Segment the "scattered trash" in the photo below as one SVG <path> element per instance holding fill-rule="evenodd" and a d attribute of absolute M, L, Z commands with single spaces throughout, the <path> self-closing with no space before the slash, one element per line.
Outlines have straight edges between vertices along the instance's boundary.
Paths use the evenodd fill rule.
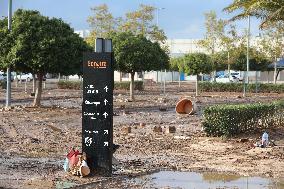
<path fill-rule="evenodd" d="M 247 138 L 242 138 L 238 140 L 238 142 L 245 143 L 245 142 L 249 142 L 249 139 Z"/>
<path fill-rule="evenodd" d="M 67 157 L 69 161 L 69 169 L 71 169 L 75 166 L 76 166 L 79 160 L 79 159 L 78 155 L 80 154 L 78 150 L 75 150 L 73 147 L 67 155 Z"/>
<path fill-rule="evenodd" d="M 167 107 L 165 106 L 160 106 L 159 109 L 161 111 L 167 111 Z"/>
<path fill-rule="evenodd" d="M 63 167 L 65 172 L 69 172 L 70 168 L 69 170 L 69 160 L 66 156 Z"/>
<path fill-rule="evenodd" d="M 80 176 L 86 176 L 90 174 L 90 169 L 87 164 L 86 159 L 84 156 L 82 156 L 79 158 L 80 164 L 79 172 Z"/>
<path fill-rule="evenodd" d="M 190 137 L 186 136 L 174 136 L 174 139 L 178 139 L 185 140 L 190 139 Z"/>
<path fill-rule="evenodd" d="M 269 138 L 268 133 L 264 132 L 262 136 L 262 145 L 263 147 L 267 147 L 269 143 Z"/>
<path fill-rule="evenodd" d="M 73 148 L 72 148 L 68 154 L 67 154 L 63 167 L 65 172 L 69 172 L 73 175 L 84 177 L 90 174 L 90 169 L 87 164 L 86 159 L 86 155 L 84 152 L 83 154 Z"/>
<path fill-rule="evenodd" d="M 140 125 L 141 128 L 143 128 L 147 125 L 145 123 L 141 122 Z"/>
<path fill-rule="evenodd" d="M 174 126 L 170 126 L 166 128 L 166 133 L 175 133 L 176 131 L 176 127 Z"/>
<path fill-rule="evenodd" d="M 131 127 L 129 126 L 124 127 L 122 129 L 124 134 L 128 134 L 131 133 Z"/>
<path fill-rule="evenodd" d="M 153 130 L 155 132 L 162 132 L 162 127 L 160 126 L 155 126 Z"/>
<path fill-rule="evenodd" d="M 262 138 L 261 143 L 257 142 L 254 144 L 255 147 L 259 147 L 263 148 L 268 147 L 270 143 L 269 140 L 269 136 L 267 132 L 264 132 L 262 136 Z M 273 141 L 272 144 L 273 145 L 275 146 L 275 144 Z"/>

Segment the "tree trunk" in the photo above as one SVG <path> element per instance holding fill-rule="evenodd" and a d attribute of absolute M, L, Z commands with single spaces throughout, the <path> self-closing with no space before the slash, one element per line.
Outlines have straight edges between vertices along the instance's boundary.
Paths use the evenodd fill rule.
<path fill-rule="evenodd" d="M 158 85 L 158 71 L 156 71 L 156 76 L 157 74 L 156 78 L 156 82 Z"/>
<path fill-rule="evenodd" d="M 275 84 L 276 84 L 278 76 L 279 76 L 280 70 L 279 68 L 277 71 L 277 72 L 275 80 Z"/>
<path fill-rule="evenodd" d="M 276 84 L 277 80 L 277 60 L 275 57 L 274 68 L 274 84 Z"/>
<path fill-rule="evenodd" d="M 179 91 L 180 93 L 181 83 L 181 77 L 180 79 L 181 76 L 180 71 L 178 75 L 179 75 Z"/>
<path fill-rule="evenodd" d="M 166 89 L 166 70 L 165 68 L 164 74 L 164 78 L 163 87 L 163 92 L 165 96 L 166 91 L 165 87 Z"/>
<path fill-rule="evenodd" d="M 230 64 L 228 64 L 228 71 L 229 77 L 231 72 L 230 68 Z"/>
<path fill-rule="evenodd" d="M 255 88 L 255 93 L 258 93 L 258 71 L 255 71 L 255 84 L 256 90 Z"/>
<path fill-rule="evenodd" d="M 228 73 L 230 77 L 230 54 L 228 50 Z"/>
<path fill-rule="evenodd" d="M 15 75 L 15 79 L 16 89 L 18 86 L 18 78 L 17 71 Z"/>
<path fill-rule="evenodd" d="M 41 104 L 40 105 L 42 90 L 42 83 L 43 75 L 42 73 L 38 73 L 37 76 L 38 80 L 37 84 L 38 84 L 36 91 L 35 97 L 34 99 L 33 106 L 40 106 Z"/>
<path fill-rule="evenodd" d="M 196 75 L 196 96 L 199 96 L 198 91 L 198 75 Z"/>
<path fill-rule="evenodd" d="M 32 74 L 33 80 L 33 88 L 32 93 L 33 93 L 37 92 L 35 91 L 36 83 L 36 79 L 35 74 Z"/>
<path fill-rule="evenodd" d="M 132 72 L 131 75 L 130 90 L 130 99 L 133 101 L 135 101 L 134 94 L 134 80 L 135 72 Z"/>

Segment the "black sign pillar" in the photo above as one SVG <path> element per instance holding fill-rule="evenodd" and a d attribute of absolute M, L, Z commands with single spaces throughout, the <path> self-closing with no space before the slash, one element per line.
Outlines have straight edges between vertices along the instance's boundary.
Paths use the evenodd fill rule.
<path fill-rule="evenodd" d="M 83 69 L 83 94 L 82 117 L 82 150 L 87 154 L 87 162 L 91 169 L 91 174 L 97 173 L 106 176 L 111 176 L 112 172 L 112 157 L 113 135 L 113 74 L 112 53 L 108 52 L 97 52 L 93 53 L 88 53 L 84 54 Z"/>

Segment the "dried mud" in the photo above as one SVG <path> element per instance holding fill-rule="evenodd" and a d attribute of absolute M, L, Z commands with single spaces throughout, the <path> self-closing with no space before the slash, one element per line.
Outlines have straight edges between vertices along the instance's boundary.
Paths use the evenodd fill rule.
<path fill-rule="evenodd" d="M 146 174 L 160 170 L 196 171 L 201 172 L 205 171 L 233 173 L 244 176 L 262 176 L 274 178 L 283 178 L 284 172 L 284 127 L 269 130 L 270 136 L 278 146 L 267 148 L 254 148 L 253 144 L 260 139 L 261 133 L 252 133 L 228 139 L 223 138 L 209 137 L 202 131 L 202 109 L 206 106 L 216 104 L 233 104 L 259 102 L 268 102 L 278 99 L 283 99 L 284 94 L 251 94 L 243 99 L 239 93 L 202 93 L 200 97 L 195 97 L 193 92 L 194 84 L 183 83 L 180 91 L 177 84 L 167 85 L 167 95 L 160 95 L 160 86 L 147 86 L 145 91 L 136 93 L 136 102 L 130 102 L 126 91 L 115 91 L 114 100 L 114 143 L 122 145 L 114 155 L 120 164 L 114 167 L 114 175 L 112 179 L 97 176 L 93 177 L 81 178 L 64 174 L 62 166 L 64 157 L 71 146 L 81 147 L 81 112 L 82 96 L 81 91 L 56 89 L 51 83 L 44 91 L 42 103 L 44 107 L 38 108 L 31 107 L 32 98 L 23 91 L 23 85 L 13 89 L 13 108 L 9 110 L 4 110 L 4 102 L 5 90 L 0 91 L 2 106 L 0 110 L 0 188 L 51 188 L 70 187 L 76 184 L 76 188 L 102 188 L 106 185 L 111 188 L 141 188 L 143 184 L 125 182 L 126 178 Z M 177 115 L 174 108 L 177 101 L 183 97 L 191 98 L 198 105 L 198 112 L 193 115 Z M 173 126 L 177 129 L 175 133 L 166 133 L 168 126 Z M 161 128 L 162 133 L 153 130 L 157 127 Z M 247 138 L 246 142 L 240 142 L 240 138 Z"/>

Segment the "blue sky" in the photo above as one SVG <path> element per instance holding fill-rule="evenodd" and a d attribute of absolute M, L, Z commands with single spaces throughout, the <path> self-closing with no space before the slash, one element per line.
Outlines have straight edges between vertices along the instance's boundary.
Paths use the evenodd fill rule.
<path fill-rule="evenodd" d="M 232 16 L 221 11 L 226 5 L 230 4 L 233 0 L 13 0 L 13 10 L 20 8 L 38 10 L 44 15 L 54 17 L 61 18 L 72 26 L 76 30 L 90 29 L 86 18 L 91 15 L 91 7 L 105 3 L 108 5 L 110 10 L 114 16 L 123 16 L 127 12 L 137 9 L 140 3 L 146 4 L 161 8 L 166 8 L 163 10 L 159 11 L 159 26 L 165 31 L 168 38 L 202 38 L 205 32 L 204 25 L 204 13 L 213 10 L 217 12 L 217 16 L 224 19 Z M 0 0 L 0 16 L 7 15 L 8 0 Z M 252 21 L 252 32 L 254 35 L 258 35 L 258 21 L 254 19 Z M 237 21 L 237 26 L 239 31 L 243 31 L 246 26 L 246 21 Z"/>

